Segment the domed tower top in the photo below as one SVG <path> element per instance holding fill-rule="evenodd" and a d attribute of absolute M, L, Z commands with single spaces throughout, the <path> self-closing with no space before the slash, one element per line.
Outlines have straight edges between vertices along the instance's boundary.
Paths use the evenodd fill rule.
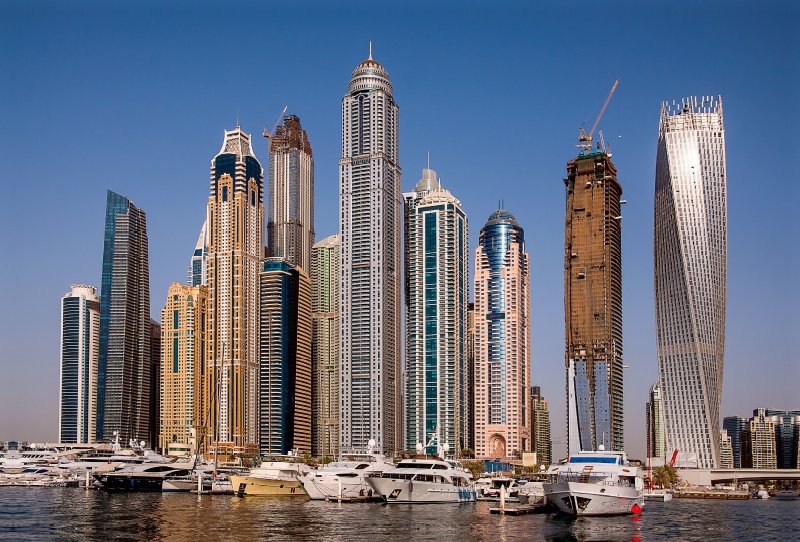
<path fill-rule="evenodd" d="M 379 62 L 375 61 L 372 57 L 372 45 L 370 41 L 370 49 L 368 59 L 360 63 L 352 73 L 352 77 L 348 87 L 348 94 L 354 94 L 366 91 L 379 90 L 383 90 L 391 96 L 393 92 L 393 88 L 389 80 L 389 74 Z"/>

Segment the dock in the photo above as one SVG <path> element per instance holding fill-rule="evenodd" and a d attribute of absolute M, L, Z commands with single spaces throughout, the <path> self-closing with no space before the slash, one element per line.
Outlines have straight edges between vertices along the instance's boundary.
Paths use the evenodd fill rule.
<path fill-rule="evenodd" d="M 684 491 L 678 490 L 673 492 L 673 498 L 705 499 L 739 500 L 745 500 L 749 499 L 748 493 L 743 491 Z"/>

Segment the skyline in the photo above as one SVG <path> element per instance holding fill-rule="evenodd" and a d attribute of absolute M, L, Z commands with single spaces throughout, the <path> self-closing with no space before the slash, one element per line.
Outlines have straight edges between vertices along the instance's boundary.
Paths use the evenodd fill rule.
<path fill-rule="evenodd" d="M 428 151 L 443 184 L 458 194 L 468 216 L 473 216 L 470 252 L 474 251 L 483 220 L 503 197 L 526 232 L 531 261 L 532 379 L 550 402 L 553 439 L 565 434 L 563 384 L 563 164 L 574 152 L 578 125 L 589 115 L 616 76 L 622 81 L 600 125 L 613 140 L 612 150 L 627 201 L 623 226 L 623 296 L 626 358 L 625 421 L 627 448 L 633 457 L 644 455 L 644 408 L 649 386 L 657 376 L 652 266 L 652 217 L 659 103 L 688 96 L 725 93 L 729 181 L 729 270 L 728 327 L 722 415 L 745 415 L 759 404 L 788 409 L 797 393 L 788 384 L 797 373 L 797 353 L 784 350 L 782 339 L 798 330 L 798 289 L 784 275 L 797 264 L 798 233 L 790 221 L 793 184 L 777 199 L 766 180 L 781 178 L 790 128 L 798 118 L 797 106 L 773 107 L 798 87 L 796 74 L 783 74 L 778 52 L 788 41 L 789 17 L 772 16 L 770 23 L 751 29 L 747 14 L 713 14 L 717 28 L 707 28 L 711 9 L 686 22 L 683 32 L 702 31 L 704 37 L 670 43 L 670 51 L 657 51 L 647 33 L 679 20 L 678 14 L 636 30 L 633 23 L 612 20 L 604 59 L 609 65 L 607 78 L 570 85 L 563 76 L 575 70 L 572 56 L 554 53 L 562 47 L 577 56 L 576 31 L 554 38 L 568 16 L 546 11 L 538 24 L 529 11 L 514 22 L 509 14 L 478 23 L 474 8 L 455 17 L 452 29 L 418 47 L 403 35 L 437 28 L 447 14 L 435 11 L 425 20 L 403 9 L 385 35 L 377 39 L 357 26 L 376 18 L 371 12 L 344 23 L 345 16 L 301 24 L 303 35 L 320 35 L 284 60 L 273 50 L 279 43 L 245 53 L 263 65 L 264 84 L 232 98 L 227 89 L 204 90 L 183 104 L 187 76 L 192 83 L 221 53 L 197 42 L 212 25 L 210 14 L 199 23 L 192 50 L 178 41 L 196 34 L 177 24 L 174 36 L 159 35 L 157 24 L 132 18 L 130 28 L 104 11 L 65 24 L 45 17 L 39 29 L 19 18 L 6 17 L 3 26 L 18 25 L 3 38 L 2 73 L 12 74 L 1 86 L 0 125 L 15 127 L 0 134 L 8 179 L 30 176 L 11 157 L 26 154 L 25 142 L 37 141 L 37 170 L 47 172 L 40 197 L 2 200 L 2 249 L 23 264 L 2 266 L 3 283 L 18 285 L 8 294 L 2 317 L 2 369 L 8 375 L 0 389 L 0 439 L 52 440 L 57 432 L 58 301 L 72 283 L 100 284 L 103 196 L 107 188 L 125 194 L 147 211 L 151 253 L 151 314 L 155 317 L 170 283 L 184 281 L 186 265 L 203 221 L 209 159 L 217 150 L 222 129 L 233 129 L 236 110 L 241 110 L 242 129 L 254 135 L 255 156 L 265 159 L 267 143 L 256 136 L 288 102 L 314 142 L 318 202 L 332 201 L 337 192 L 336 161 L 340 155 L 340 98 L 352 68 L 366 57 L 368 39 L 374 39 L 374 55 L 390 73 L 401 110 L 401 162 L 407 170 L 402 190 L 413 188 Z M 716 42 L 728 55 L 699 69 L 689 62 L 685 76 L 651 69 Z M 315 221 L 319 239 L 338 232 L 335 205 L 317 203 Z M 496 76 L 505 71 L 522 80 L 519 90 L 497 99 Z M 334 40 L 337 20 L 354 31 L 325 50 L 325 40 Z M 535 35 L 536 39 L 497 34 L 502 24 Z M 92 175 L 84 166 L 88 148 L 99 171 L 112 171 L 113 175 Z M 24 49 L 8 37 L 27 28 L 32 37 Z M 143 82 L 128 84 L 130 68 L 160 89 L 156 94 Z M 287 84 L 272 77 L 302 59 Z M 138 53 L 138 33 L 149 31 L 155 42 Z M 126 30 L 114 35 L 90 27 L 105 17 L 108 29 Z M 79 217 L 62 203 L 78 200 L 82 208 Z M 649 60 L 633 49 L 650 40 Z M 144 53 L 154 50 L 170 51 L 163 62 Z M 479 29 L 472 43 L 457 35 Z M 26 329 L 28 322 L 37 322 L 35 339 Z M 429 60 L 448 54 L 449 66 Z M 69 254 L 77 241 L 82 245 L 81 256 Z M 28 91 L 6 82 L 24 79 Z M 430 89 L 447 92 L 448 105 Z M 47 74 L 63 84 L 49 85 Z M 612 8 L 604 17 L 620 17 Z"/>

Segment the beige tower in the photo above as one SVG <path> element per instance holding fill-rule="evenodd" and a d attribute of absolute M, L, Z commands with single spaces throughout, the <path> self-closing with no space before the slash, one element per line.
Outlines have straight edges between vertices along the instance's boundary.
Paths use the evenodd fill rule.
<path fill-rule="evenodd" d="M 503 458 L 530 449 L 530 421 L 527 413 L 530 375 L 529 350 L 530 323 L 529 256 L 525 251 L 523 230 L 509 211 L 499 210 L 492 214 L 480 234 L 479 245 L 475 253 L 475 433 L 475 458 Z"/>
<path fill-rule="evenodd" d="M 207 207 L 208 247 L 207 277 L 209 301 L 209 311 L 206 329 L 207 335 L 205 389 L 209 390 L 203 410 L 206 434 L 204 440 L 221 453 L 258 453 L 259 293 L 259 264 L 264 251 L 263 169 L 251 150 L 250 136 L 237 127 L 231 132 L 226 131 L 222 148 L 211 164 L 211 193 Z"/>
<path fill-rule="evenodd" d="M 192 287 L 175 282 L 170 286 L 164 308 L 161 312 L 160 417 L 159 447 L 171 455 L 193 454 L 198 448 L 201 453 L 208 447 L 208 441 L 197 443 L 197 437 L 204 434 L 199 425 L 202 418 L 202 366 L 204 362 L 207 307 L 208 296 L 206 286 Z"/>

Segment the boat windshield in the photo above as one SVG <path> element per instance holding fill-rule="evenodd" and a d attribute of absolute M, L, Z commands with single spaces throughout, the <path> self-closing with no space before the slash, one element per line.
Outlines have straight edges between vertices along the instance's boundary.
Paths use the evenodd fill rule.
<path fill-rule="evenodd" d="M 569 463 L 596 463 L 617 464 L 618 460 L 618 457 L 588 456 L 573 456 L 569 458 Z"/>
<path fill-rule="evenodd" d="M 402 462 L 397 465 L 397 468 L 421 469 L 432 469 L 434 465 L 433 464 L 423 463 L 406 462 Z"/>

